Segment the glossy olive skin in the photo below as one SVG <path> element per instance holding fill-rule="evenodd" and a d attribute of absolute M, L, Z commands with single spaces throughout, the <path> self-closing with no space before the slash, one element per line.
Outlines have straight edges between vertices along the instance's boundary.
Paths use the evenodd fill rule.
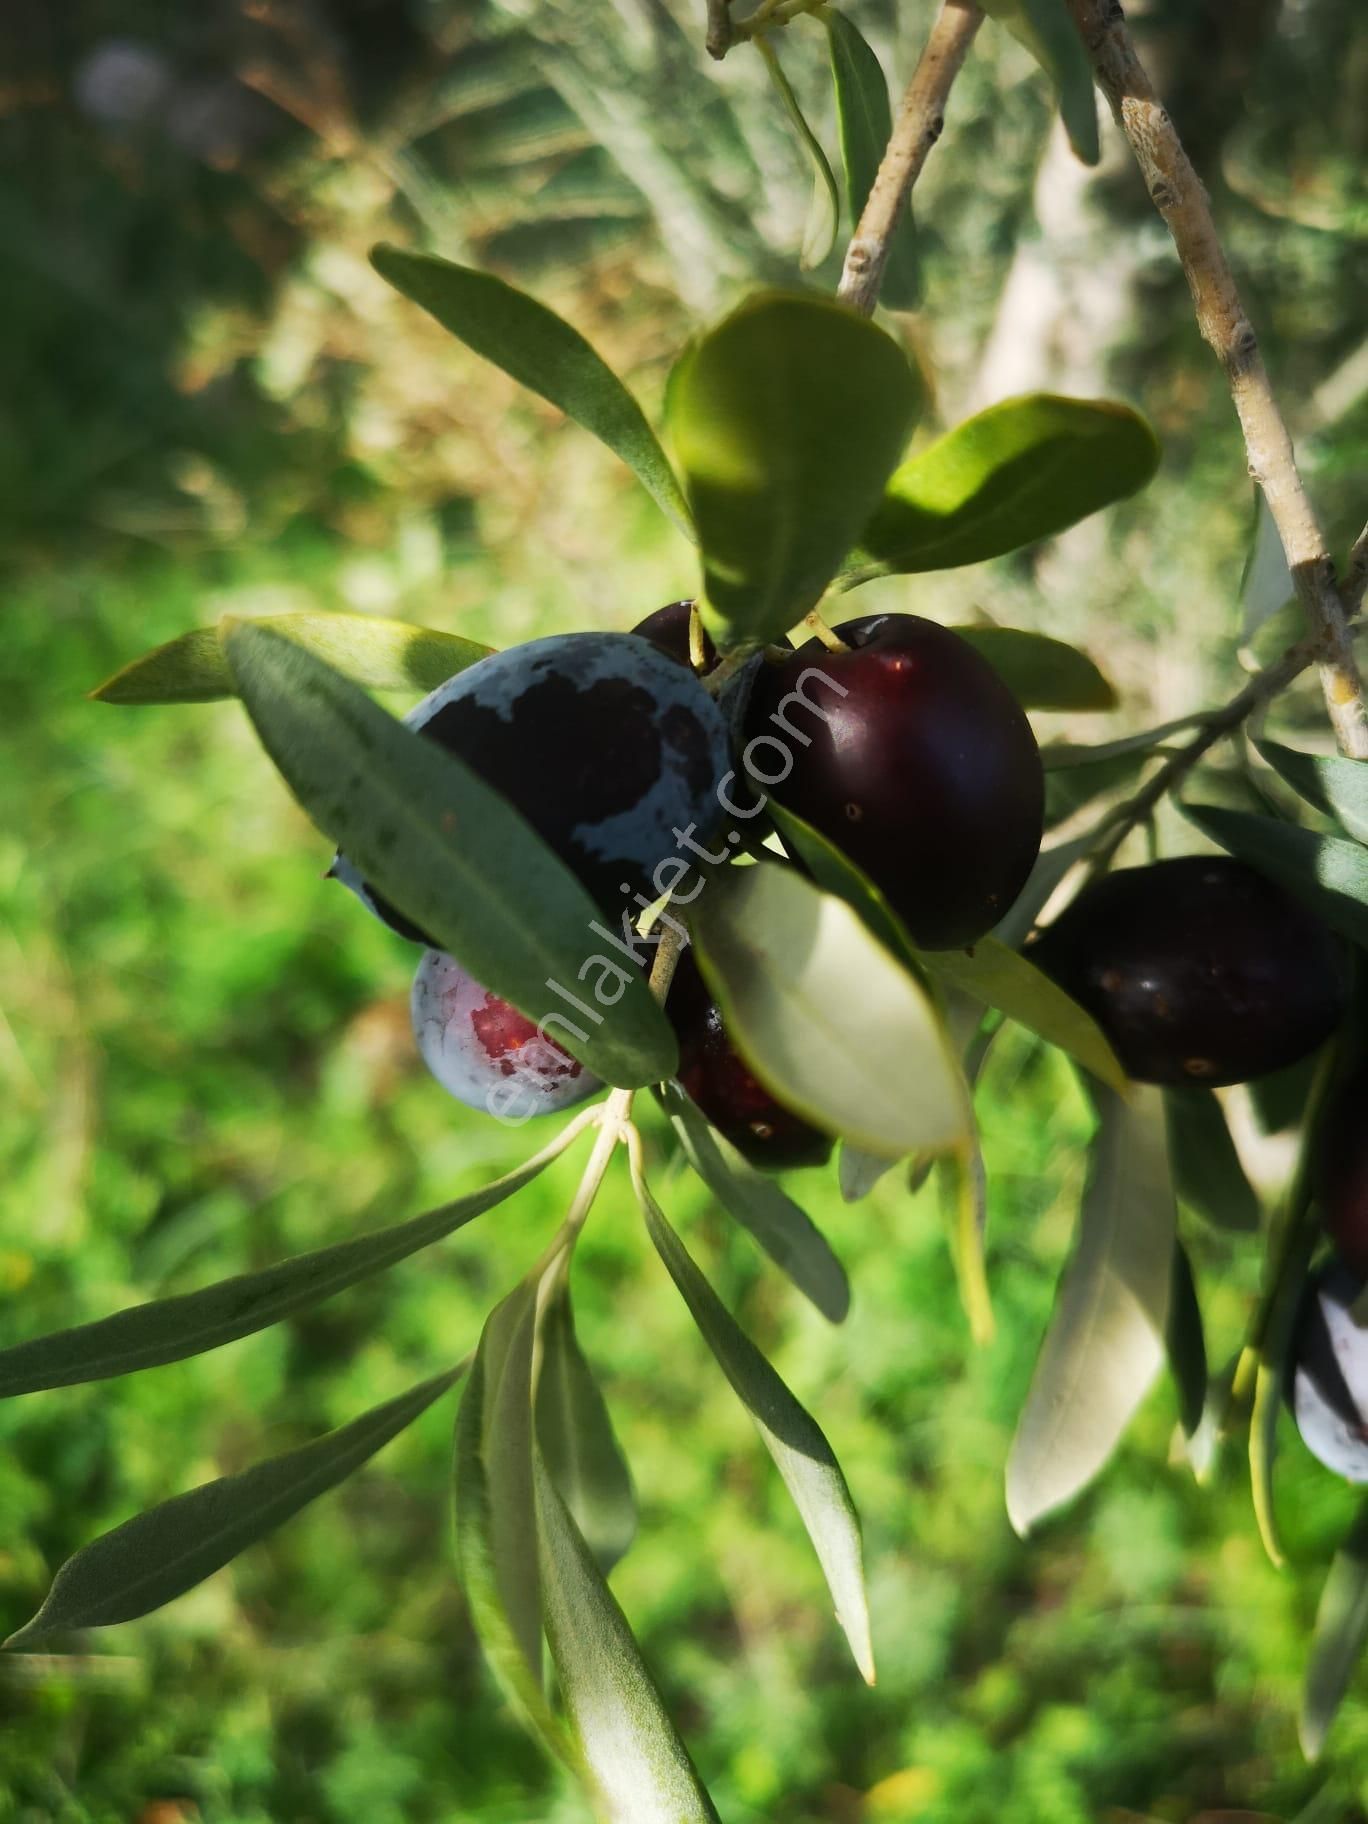
<path fill-rule="evenodd" d="M 1317 1189 L 1325 1230 L 1347 1266 L 1362 1278 L 1368 1278 L 1368 1063 L 1362 1063 L 1339 1087 L 1325 1113 L 1317 1163 Z"/>
<path fill-rule="evenodd" d="M 1351 1483 L 1368 1482 L 1368 1328 L 1355 1323 L 1350 1310 L 1364 1290 L 1364 1278 L 1333 1257 L 1313 1274 L 1306 1288 L 1295 1331 L 1289 1367 L 1288 1395 L 1297 1427 L 1307 1448 L 1327 1467 Z"/>
<path fill-rule="evenodd" d="M 1027 954 L 1098 1020 L 1130 1076 L 1150 1083 L 1224 1085 L 1247 1081 L 1291 1064 L 1322 1045 L 1340 1021 L 1347 1006 L 1347 959 L 1342 943 L 1286 891 L 1243 863 L 1225 856 L 1195 856 L 1114 872 L 1089 885 L 1031 945 Z"/>
<path fill-rule="evenodd" d="M 919 616 L 885 614 L 848 621 L 834 630 L 852 650 L 841 654 L 810 640 L 789 659 L 763 667 L 750 698 L 745 726 L 748 745 L 758 742 L 756 774 L 777 799 L 832 840 L 883 890 L 919 945 L 930 950 L 968 947 L 994 927 L 1020 892 L 1038 854 L 1043 829 L 1044 777 L 1038 748 L 1025 712 L 991 665 L 956 634 Z M 804 701 L 784 703 L 806 674 Z M 776 778 L 784 761 L 776 737 L 791 755 L 791 770 Z"/>
<path fill-rule="evenodd" d="M 630 630 L 632 634 L 646 639 L 680 664 L 693 669 L 690 647 L 690 628 L 691 614 L 695 604 L 690 597 L 666 605 L 652 612 Z M 717 654 L 713 642 L 704 630 L 702 638 L 703 672 L 710 671 L 717 662 Z"/>
<path fill-rule="evenodd" d="M 703 981 L 690 949 L 681 954 L 666 1006 L 680 1044 L 679 1082 L 703 1115 L 756 1169 L 772 1171 L 824 1164 L 831 1154 L 833 1141 L 785 1108 L 754 1078 L 728 1039 L 720 1012 Z"/>
<path fill-rule="evenodd" d="M 640 893 L 656 898 L 651 873 L 680 850 L 679 830 L 708 847 L 724 820 L 717 785 L 729 769 L 729 738 L 723 715 L 699 682 L 649 641 L 631 634 L 580 633 L 538 639 L 484 658 L 435 689 L 405 717 L 405 723 L 453 753 L 504 796 L 610 914 Z M 427 936 L 364 881 L 344 855 L 338 857 L 332 870 L 388 925 L 413 941 L 428 942 Z"/>

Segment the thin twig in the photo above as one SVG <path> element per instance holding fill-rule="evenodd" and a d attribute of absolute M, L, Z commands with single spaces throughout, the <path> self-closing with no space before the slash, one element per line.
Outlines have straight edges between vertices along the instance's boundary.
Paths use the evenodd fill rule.
<path fill-rule="evenodd" d="M 874 310 L 893 234 L 908 204 L 909 194 L 942 130 L 948 95 L 984 16 L 974 0 L 944 0 L 905 94 L 890 140 L 847 251 L 837 296 L 866 317 Z"/>
<path fill-rule="evenodd" d="M 1346 565 L 1340 591 L 1345 614 L 1352 620 L 1361 610 L 1368 587 L 1368 525 L 1365 525 L 1350 552 Z"/>
<path fill-rule="evenodd" d="M 1368 712 L 1332 563 L 1322 531 L 1297 468 L 1290 434 L 1274 397 L 1255 332 L 1242 303 L 1214 223 L 1209 200 L 1135 50 L 1119 0 L 1067 0 L 1092 62 L 1095 76 L 1133 150 L 1153 200 L 1172 235 L 1193 297 L 1199 329 L 1223 365 L 1244 436 L 1250 471 L 1266 498 L 1310 629 L 1318 641 L 1317 658 L 1328 711 L 1341 751 L 1354 758 L 1368 758 Z"/>

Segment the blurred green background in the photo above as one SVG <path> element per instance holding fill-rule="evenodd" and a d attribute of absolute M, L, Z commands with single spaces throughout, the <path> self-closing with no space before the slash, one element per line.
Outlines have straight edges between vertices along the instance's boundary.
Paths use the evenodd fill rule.
<path fill-rule="evenodd" d="M 369 272 L 364 250 L 385 236 L 491 265 L 567 313 L 654 405 L 680 338 L 754 278 L 793 279 L 810 181 L 756 57 L 706 63 L 700 10 L 638 0 L 228 0 L 188 9 L 149 0 L 24 1 L 0 25 L 0 564 L 0 1341 L 16 1340 L 393 1221 L 494 1176 L 533 1144 L 449 1102 L 416 1064 L 405 1004 L 415 954 L 321 877 L 328 849 L 289 801 L 235 705 L 113 711 L 82 694 L 140 650 L 221 615 L 320 607 L 397 615 L 504 644 L 552 629 L 623 626 L 695 585 L 689 551 L 604 451 L 457 347 Z M 866 1692 L 846 1660 L 810 1550 L 745 1416 L 705 1356 L 615 1177 L 575 1263 L 580 1323 L 636 1474 L 644 1525 L 613 1581 L 728 1824 L 1067 1824 L 1368 1818 L 1368 1682 L 1346 1706 L 1320 1767 L 1302 1764 L 1293 1727 L 1308 1624 L 1351 1498 L 1288 1435 L 1280 1481 L 1292 1566 L 1277 1574 L 1260 1553 L 1238 1464 L 1202 1493 L 1172 1446 L 1174 1397 L 1159 1387 L 1109 1475 L 1026 1544 L 1003 1517 L 1002 1466 L 1076 1210 L 1088 1117 L 1059 1062 L 1012 1037 L 997 1048 L 982 1091 L 998 1340 L 970 1347 L 934 1201 L 889 1181 L 850 1209 L 817 1172 L 791 1183 L 850 1266 L 854 1309 L 833 1332 L 732 1232 L 652 1131 L 659 1191 L 702 1261 L 833 1439 L 865 1518 L 881 1681 Z M 571 1823 L 585 1805 L 522 1735 L 482 1666 L 450 1562 L 448 1399 L 346 1486 L 164 1614 L 0 1663 L 0 1820 L 7 1824 Z M 1026 53 L 986 27 L 919 192 L 926 307 L 895 325 L 928 375 L 934 428 L 1026 387 L 1128 396 L 1154 418 L 1166 461 L 1148 493 L 1047 547 L 969 572 L 872 586 L 860 603 L 1042 628 L 1087 643 L 1125 692 L 1117 716 L 1040 726 L 1081 739 L 1167 717 L 1235 688 L 1251 505 L 1239 437 L 1160 227 L 1114 143 L 1096 174 L 1070 162 Z M 575 1180 L 573 1159 L 437 1251 L 267 1334 L 185 1364 L 0 1407 L 0 1630 L 27 1619 L 66 1554 L 143 1506 L 317 1434 L 470 1349 L 485 1311 L 536 1256 Z M 1368 459 L 1367 37 L 1358 0 L 1152 0 L 1137 26 L 1214 198 L 1338 550 L 1359 527 Z M 1217 1363 L 1230 1351 L 1258 1271 L 1257 1247 L 1191 1234 Z M 932 17 L 929 0 L 853 0 L 852 14 L 903 78 Z M 799 20 L 780 46 L 791 77 L 834 150 L 818 26 Z M 1253 1160 L 1271 1182 L 1288 1161 L 1275 1141 Z"/>

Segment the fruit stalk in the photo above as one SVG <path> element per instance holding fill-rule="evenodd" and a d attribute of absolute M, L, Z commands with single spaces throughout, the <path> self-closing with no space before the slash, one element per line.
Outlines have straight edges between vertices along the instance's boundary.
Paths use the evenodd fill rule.
<path fill-rule="evenodd" d="M 1317 642 L 1317 659 L 1327 710 L 1341 751 L 1350 758 L 1368 759 L 1368 711 L 1335 571 L 1323 533 L 1297 467 L 1292 440 L 1274 395 L 1253 325 L 1247 316 L 1214 222 L 1209 199 L 1134 47 L 1119 0 L 1066 0 L 1092 63 L 1095 77 L 1133 151 L 1153 201 L 1172 236 L 1193 298 L 1198 326 L 1225 371 L 1247 450 L 1250 473 L 1267 500 L 1308 625 Z"/>
<path fill-rule="evenodd" d="M 904 96 L 890 140 L 847 251 L 838 291 L 840 300 L 864 316 L 873 315 L 892 236 L 908 204 L 910 193 L 941 133 L 949 93 L 984 16 L 973 0 L 944 0 Z"/>

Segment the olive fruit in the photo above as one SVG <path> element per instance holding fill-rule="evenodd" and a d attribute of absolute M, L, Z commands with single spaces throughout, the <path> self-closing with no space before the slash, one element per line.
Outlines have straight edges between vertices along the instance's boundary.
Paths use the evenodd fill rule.
<path fill-rule="evenodd" d="M 833 1141 L 786 1108 L 757 1081 L 731 1043 L 720 1012 L 702 978 L 690 949 L 681 954 L 666 1006 L 680 1044 L 679 1083 L 703 1115 L 755 1168 L 774 1171 L 826 1163 Z"/>
<path fill-rule="evenodd" d="M 1293 1063 L 1327 1040 L 1347 1005 L 1347 965 L 1341 942 L 1292 896 L 1243 862 L 1218 855 L 1171 859 L 1108 874 L 1087 887 L 1029 947 L 1027 954 L 1097 1019 L 1130 1077 L 1153 1083 L 1222 1085 L 1246 1081 Z"/>
<path fill-rule="evenodd" d="M 1338 1259 L 1332 1259 L 1308 1281 L 1294 1336 L 1290 1367 L 1290 1398 L 1297 1427 L 1308 1448 L 1324 1465 L 1351 1482 L 1368 1482 L 1368 1326 L 1355 1321 L 1351 1308 L 1364 1290 L 1363 1280 Z"/>
<path fill-rule="evenodd" d="M 690 622 L 695 603 L 692 599 L 683 599 L 668 604 L 652 612 L 631 629 L 632 634 L 647 640 L 681 664 L 694 669 L 690 645 Z M 703 671 L 711 670 L 717 659 L 715 646 L 705 630 L 702 636 Z"/>
<path fill-rule="evenodd" d="M 478 982 L 453 957 L 429 948 L 421 959 L 411 991 L 412 1026 L 422 1058 L 437 1081 L 456 1099 L 518 1125 L 532 1115 L 560 1111 L 581 1101 L 601 1087 L 600 1081 L 552 1040 L 540 1033 L 536 1024 Z"/>
<path fill-rule="evenodd" d="M 722 714 L 698 681 L 646 639 L 628 634 L 580 633 L 541 638 L 482 659 L 432 691 L 405 718 L 405 723 L 452 752 L 505 797 L 580 880 L 600 906 L 610 910 L 637 893 L 658 897 L 651 874 L 689 840 L 705 847 L 716 834 L 724 815 L 717 788 L 728 772 L 728 735 Z M 366 883 L 345 856 L 337 857 L 331 871 L 401 935 L 426 943 L 425 935 Z"/>
<path fill-rule="evenodd" d="M 1368 1279 L 1368 1065 L 1361 1065 L 1339 1086 L 1326 1110 L 1318 1144 L 1316 1185 L 1324 1226 L 1339 1255 L 1352 1271 Z"/>
<path fill-rule="evenodd" d="M 989 662 L 953 632 L 916 615 L 880 614 L 845 622 L 833 630 L 850 651 L 834 652 L 815 640 L 759 672 L 746 712 L 746 767 L 777 800 L 825 834 L 882 889 L 918 944 L 931 950 L 970 946 L 992 928 L 1015 900 L 1038 855 L 1043 826 L 1044 782 L 1040 755 L 1030 724 L 1016 699 Z"/>

